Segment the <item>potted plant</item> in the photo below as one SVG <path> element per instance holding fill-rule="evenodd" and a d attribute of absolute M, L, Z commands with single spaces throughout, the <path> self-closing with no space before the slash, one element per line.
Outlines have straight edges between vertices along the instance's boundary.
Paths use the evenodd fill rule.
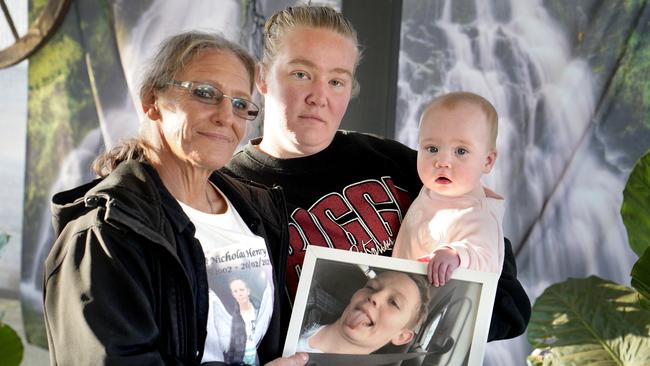
<path fill-rule="evenodd" d="M 2 320 L 4 314 L 0 314 L 0 364 L 8 366 L 18 366 L 22 360 L 23 354 L 23 345 L 21 339 L 13 329 L 7 324 L 5 324 Z M 3 248 L 9 241 L 9 235 L 1 231 L 0 232 L 0 254 Z"/>
<path fill-rule="evenodd" d="M 626 184 L 621 212 L 631 247 L 639 257 L 631 271 L 631 288 L 593 276 L 587 278 L 573 279 L 551 285 L 536 299 L 528 331 L 528 340 L 534 349 L 526 361 L 530 366 L 565 365 L 650 365 L 650 248 L 650 163 L 650 150 L 636 164 Z"/>

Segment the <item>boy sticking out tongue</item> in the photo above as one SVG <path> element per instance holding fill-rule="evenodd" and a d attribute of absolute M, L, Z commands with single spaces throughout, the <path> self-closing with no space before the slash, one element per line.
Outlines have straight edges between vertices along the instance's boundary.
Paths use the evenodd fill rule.
<path fill-rule="evenodd" d="M 426 316 L 428 311 L 427 306 L 429 294 L 428 289 L 429 285 L 423 277 L 392 271 L 386 271 L 380 273 L 374 278 L 368 280 L 365 286 L 355 292 L 341 315 L 334 323 L 316 328 L 312 334 L 304 335 L 301 343 L 305 351 L 346 354 L 370 354 L 390 342 L 397 346 L 409 343 L 414 337 L 417 329 Z"/>

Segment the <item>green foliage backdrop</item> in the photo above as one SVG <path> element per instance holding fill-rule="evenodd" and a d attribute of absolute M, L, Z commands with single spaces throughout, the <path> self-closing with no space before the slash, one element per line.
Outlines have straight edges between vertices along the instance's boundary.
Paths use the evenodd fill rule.
<path fill-rule="evenodd" d="M 622 155 L 621 159 L 630 168 L 649 146 L 638 141 L 650 141 L 650 78 L 650 44 L 647 40 L 650 36 L 648 26 L 650 22 L 650 11 L 646 10 L 647 0 L 600 1 L 588 0 L 571 1 L 557 0 L 544 0 L 544 5 L 561 27 L 566 30 L 575 56 L 585 58 L 589 63 L 598 83 L 598 88 L 604 92 L 597 97 L 596 119 L 600 136 L 608 141 L 607 146 L 615 146 Z"/>
<path fill-rule="evenodd" d="M 28 101 L 29 117 L 27 129 L 27 148 L 24 213 L 23 238 L 23 278 L 34 274 L 25 273 L 32 268 L 31 264 L 39 253 L 37 249 L 39 237 L 42 230 L 36 230 L 42 221 L 43 213 L 49 211 L 50 190 L 62 169 L 63 159 L 73 150 L 90 131 L 98 128 L 99 123 L 87 68 L 88 50 L 85 43 L 91 42 L 100 48 L 111 49 L 107 37 L 113 33 L 108 25 L 110 17 L 107 2 L 98 0 L 94 16 L 79 18 L 79 3 L 73 2 L 65 19 L 58 31 L 42 49 L 29 59 L 29 97 Z M 23 307 L 28 338 L 30 342 L 43 346 L 47 345 L 40 311 L 31 305 Z M 31 20 L 40 11 L 46 2 L 42 0 L 34 0 L 29 3 Z M 106 82 L 107 76 L 101 74 L 96 76 L 100 82 Z M 111 63 L 113 59 L 105 56 L 103 62 Z"/>

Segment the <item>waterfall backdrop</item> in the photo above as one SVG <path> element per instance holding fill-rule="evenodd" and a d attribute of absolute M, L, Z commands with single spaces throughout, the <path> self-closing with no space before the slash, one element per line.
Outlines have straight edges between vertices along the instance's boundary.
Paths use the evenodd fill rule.
<path fill-rule="evenodd" d="M 637 256 L 630 250 L 620 214 L 623 190 L 632 165 L 650 146 L 650 89 L 641 75 L 648 71 L 650 48 L 639 43 L 648 36 L 650 14 L 644 2 L 508 0 L 480 1 L 442 1 L 430 2 L 406 0 L 403 11 L 396 124 L 396 137 L 414 148 L 417 142 L 418 117 L 427 101 L 441 93 L 458 90 L 472 91 L 484 96 L 494 104 L 499 114 L 498 158 L 494 169 L 483 182 L 507 198 L 504 232 L 512 242 L 516 253 L 520 279 L 533 301 L 549 285 L 573 277 L 585 277 L 592 274 L 629 286 L 629 272 Z M 522 365 L 528 352 L 526 337 L 490 344 L 486 358 L 493 365 Z"/>
<path fill-rule="evenodd" d="M 444 92 L 464 90 L 481 94 L 494 104 L 499 114 L 498 157 L 494 171 L 486 177 L 484 183 L 507 198 L 504 230 L 516 253 L 519 278 L 533 301 L 548 285 L 574 277 L 597 276 L 630 286 L 629 272 L 637 256 L 631 251 L 619 212 L 625 183 L 635 161 L 650 147 L 650 41 L 650 11 L 645 0 L 403 0 L 394 138 L 415 149 L 419 115 L 429 99 Z M 260 56 L 261 26 L 270 13 L 296 2 L 281 0 L 206 0 L 186 2 L 166 0 L 90 0 L 73 2 L 63 25 L 48 44 L 30 59 L 28 140 L 25 185 L 21 290 L 25 328 L 32 343 L 46 345 L 42 321 L 42 263 L 53 241 L 48 201 L 53 193 L 93 179 L 89 165 L 97 154 L 125 137 L 136 135 L 140 116 L 137 90 L 141 68 L 163 38 L 187 29 L 217 30 Z M 516 339 L 488 344 L 485 365 L 523 365 L 530 349 L 524 335 Z M 44 1 L 31 0 L 31 14 L 38 14 Z M 259 128 L 251 128 L 249 136 L 259 135 Z M 340 0 L 327 3 L 340 9 Z M 359 99 L 373 91 L 362 89 Z"/>

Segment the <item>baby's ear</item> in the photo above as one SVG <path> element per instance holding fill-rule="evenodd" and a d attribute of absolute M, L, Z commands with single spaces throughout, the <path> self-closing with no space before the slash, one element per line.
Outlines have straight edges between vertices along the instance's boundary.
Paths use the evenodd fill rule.
<path fill-rule="evenodd" d="M 490 172 L 494 165 L 497 157 L 497 150 L 493 150 L 488 153 L 488 154 L 485 161 L 485 165 L 483 167 L 483 172 L 484 174 L 488 174 Z"/>
<path fill-rule="evenodd" d="M 412 341 L 415 335 L 415 331 L 408 329 L 403 329 L 399 334 L 392 339 L 391 338 L 391 343 L 396 346 L 398 346 L 406 344 Z"/>

